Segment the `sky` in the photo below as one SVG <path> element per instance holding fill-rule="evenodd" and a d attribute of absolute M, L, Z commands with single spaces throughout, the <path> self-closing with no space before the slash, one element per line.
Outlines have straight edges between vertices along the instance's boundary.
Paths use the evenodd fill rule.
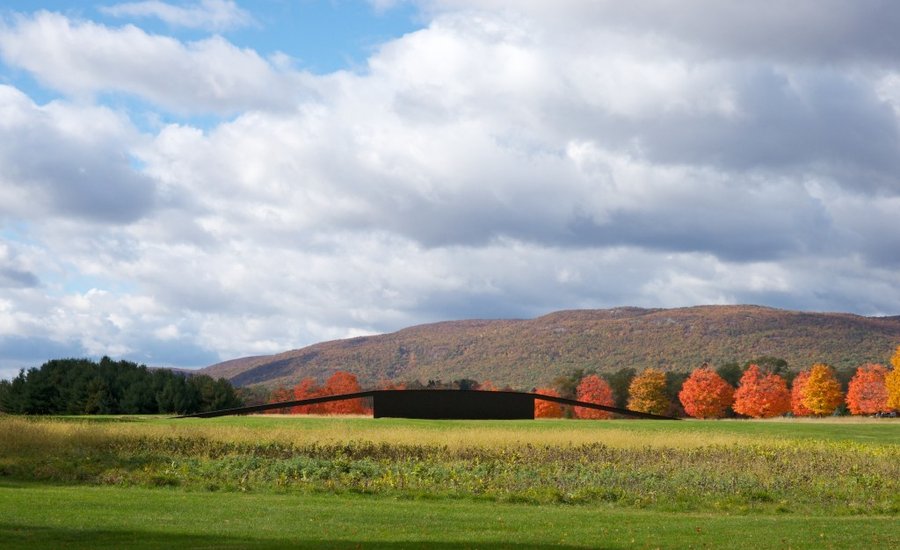
<path fill-rule="evenodd" d="M 325 340 L 394 331 L 415 324 L 464 318 L 530 318 L 561 309 L 753 304 L 796 310 L 896 316 L 900 307 L 900 3 L 887 0 L 799 0 L 780 2 L 637 0 L 511 0 L 233 1 L 229 0 L 56 2 L 5 0 L 0 9 L 0 378 L 53 358 L 112 356 L 157 366 L 200 367 L 231 358 L 280 352 Z"/>

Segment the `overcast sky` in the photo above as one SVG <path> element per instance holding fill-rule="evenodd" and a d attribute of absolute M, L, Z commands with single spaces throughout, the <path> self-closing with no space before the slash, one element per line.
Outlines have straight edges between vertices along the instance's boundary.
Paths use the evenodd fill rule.
<path fill-rule="evenodd" d="M 240 356 L 279 352 L 324 340 L 396 330 L 414 324 L 450 319 L 532 317 L 559 309 L 749 303 L 791 309 L 882 315 L 900 311 L 900 3 L 888 0 L 795 0 L 791 2 L 466 0 L 374 1 L 201 0 L 76 3 L 5 0 L 0 10 L 0 377 L 56 357 L 109 355 L 161 366 L 197 367 Z"/>

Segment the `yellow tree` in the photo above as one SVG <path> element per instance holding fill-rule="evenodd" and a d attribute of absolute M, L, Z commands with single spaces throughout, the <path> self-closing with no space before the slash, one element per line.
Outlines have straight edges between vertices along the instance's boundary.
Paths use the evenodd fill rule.
<path fill-rule="evenodd" d="M 887 408 L 900 411 L 900 347 L 899 345 L 891 359 L 893 369 L 885 375 L 885 383 L 888 395 L 886 405 Z"/>
<path fill-rule="evenodd" d="M 820 363 L 814 365 L 807 380 L 803 400 L 803 404 L 810 410 L 813 415 L 821 416 L 833 413 L 843 400 L 840 384 L 836 379 L 833 371 L 829 366 Z"/>
<path fill-rule="evenodd" d="M 667 413 L 670 406 L 670 402 L 666 392 L 666 378 L 664 373 L 656 369 L 647 369 L 633 379 L 629 387 L 629 393 L 628 408 L 632 410 L 662 415 Z"/>

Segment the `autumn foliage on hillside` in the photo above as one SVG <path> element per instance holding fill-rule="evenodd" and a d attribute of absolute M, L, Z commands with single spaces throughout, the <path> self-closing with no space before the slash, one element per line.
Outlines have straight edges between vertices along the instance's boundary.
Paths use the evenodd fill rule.
<path fill-rule="evenodd" d="M 769 418 L 784 414 L 790 410 L 790 397 L 785 380 L 781 376 L 771 373 L 763 373 L 757 365 L 752 364 L 747 369 L 741 379 L 738 388 L 735 392 L 733 410 L 739 414 L 759 418 Z"/>
<path fill-rule="evenodd" d="M 561 418 L 563 415 L 563 408 L 561 404 L 549 401 L 538 399 L 534 399 L 534 414 L 535 418 Z M 555 390 L 551 388 L 536 388 L 535 393 L 556 397 L 559 397 L 559 393 Z"/>
<path fill-rule="evenodd" d="M 851 414 L 872 414 L 890 411 L 887 405 L 888 395 L 885 379 L 888 372 L 884 366 L 876 364 L 867 364 L 859 367 L 849 385 L 846 397 L 846 402 Z"/>
<path fill-rule="evenodd" d="M 607 406 L 614 406 L 615 401 L 611 387 L 605 380 L 594 374 L 584 377 L 577 387 L 576 399 L 580 401 L 594 403 Z M 605 411 L 583 407 L 575 407 L 574 411 L 576 418 L 589 419 L 608 419 L 612 417 L 611 413 Z"/>
<path fill-rule="evenodd" d="M 674 371 L 688 371 L 705 361 L 718 366 L 737 358 L 750 359 L 766 355 L 781 357 L 794 367 L 807 366 L 819 358 L 827 358 L 838 368 L 853 368 L 867 362 L 885 362 L 885 353 L 900 344 L 900 318 L 869 318 L 837 314 L 813 314 L 744 306 L 714 306 L 660 310 L 625 309 L 564 311 L 529 320 L 479 320 L 446 322 L 412 327 L 393 333 L 326 342 L 272 356 L 235 360 L 208 368 L 206 374 L 230 379 L 236 386 L 264 385 L 270 388 L 288 384 L 292 386 L 305 375 L 324 382 L 336 369 L 354 373 L 364 387 L 375 387 L 380 380 L 402 381 L 469 378 L 495 381 L 499 387 L 529 388 L 544 385 L 572 368 L 592 369 L 601 377 L 629 367 L 639 371 L 658 366 L 661 357 Z"/>
<path fill-rule="evenodd" d="M 663 415 L 667 413 L 670 406 L 670 402 L 666 391 L 667 387 L 665 373 L 655 369 L 647 369 L 633 379 L 629 387 L 629 395 L 628 408 L 635 411 Z"/>
<path fill-rule="evenodd" d="M 734 390 L 724 379 L 711 369 L 708 365 L 704 364 L 701 368 L 694 370 L 684 383 L 679 394 L 679 398 L 687 414 L 696 418 L 723 418 L 733 402 Z"/>
<path fill-rule="evenodd" d="M 804 392 L 803 403 L 813 415 L 820 416 L 832 414 L 843 400 L 840 384 L 835 377 L 834 372 L 828 365 L 818 363 L 811 368 Z"/>

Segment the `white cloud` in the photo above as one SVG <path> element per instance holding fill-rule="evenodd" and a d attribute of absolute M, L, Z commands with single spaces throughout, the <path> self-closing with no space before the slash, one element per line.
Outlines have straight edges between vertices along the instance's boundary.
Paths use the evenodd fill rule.
<path fill-rule="evenodd" d="M 145 214 L 155 205 L 155 187 L 153 181 L 134 171 L 129 165 L 128 148 L 140 138 L 125 118 L 104 107 L 85 107 L 56 102 L 41 106 L 35 105 L 23 93 L 12 87 L 0 85 L 0 199 L 0 218 L 24 220 L 56 216 L 78 218 L 88 221 L 120 223 L 130 221 Z"/>
<path fill-rule="evenodd" d="M 193 365 L 242 355 L 275 352 L 321 340 L 395 329 L 419 322 L 468 317 L 531 316 L 562 308 L 628 305 L 659 307 L 714 303 L 758 303 L 792 308 L 882 313 L 900 312 L 898 243 L 891 225 L 900 199 L 897 87 L 890 45 L 863 36 L 862 27 L 881 28 L 863 6 L 839 19 L 804 2 L 797 6 L 824 25 L 807 36 L 764 42 L 762 30 L 796 28 L 799 15 L 770 7 L 745 17 L 739 4 L 702 4 L 738 35 L 717 32 L 710 15 L 660 2 L 643 3 L 661 14 L 608 3 L 501 3 L 434 6 L 428 27 L 388 42 L 371 56 L 364 72 L 316 76 L 293 73 L 221 38 L 187 44 L 132 27 L 112 28 L 46 13 L 17 19 L 0 33 L 3 57 L 73 97 L 42 106 L 10 86 L 0 87 L 0 233 L 24 220 L 27 246 L 11 241 L 0 249 L 0 331 L 18 338 L 0 342 L 0 356 L 21 357 L 24 349 L 117 351 L 141 360 Z M 109 90 L 132 93 L 177 112 L 236 112 L 233 118 L 205 129 L 174 123 L 142 135 L 125 115 L 102 106 L 96 97 Z M 829 51 L 828 36 L 845 41 L 833 63 L 818 63 Z M 85 183 L 79 168 L 114 176 Z M 128 215 L 109 217 L 113 204 Z"/>
<path fill-rule="evenodd" d="M 254 24 L 254 20 L 250 13 L 240 8 L 234 1 L 226 0 L 205 0 L 183 7 L 156 0 L 129 2 L 106 6 L 100 8 L 100 12 L 114 17 L 127 18 L 141 18 L 150 17 L 157 18 L 172 26 L 183 27 L 221 32 Z"/>
<path fill-rule="evenodd" d="M 46 85 L 76 97 L 91 97 L 104 92 L 122 92 L 132 94 L 176 113 L 229 113 L 247 109 L 289 108 L 298 96 L 309 95 L 304 88 L 302 75 L 282 72 L 252 50 L 239 48 L 219 36 L 185 44 L 171 37 L 150 34 L 132 25 L 114 28 L 88 21 L 74 21 L 60 14 L 42 11 L 32 16 L 17 16 L 11 26 L 0 28 L 0 53 L 7 63 L 24 68 Z"/>
<path fill-rule="evenodd" d="M 676 41 L 674 53 L 681 54 L 688 47 L 692 55 L 702 58 L 721 58 L 731 60 L 762 59 L 804 63 L 861 62 L 896 62 L 900 46 L 893 38 L 893 29 L 900 25 L 900 7 L 882 0 L 796 0 L 790 3 L 755 3 L 736 0 L 694 0 L 687 5 L 677 0 L 643 0 L 625 3 L 615 0 L 561 0 L 554 2 L 539 0 L 422 0 L 419 5 L 432 14 L 471 12 L 523 14 L 555 33 L 579 39 L 598 30 L 613 29 L 633 36 L 665 37 Z"/>

